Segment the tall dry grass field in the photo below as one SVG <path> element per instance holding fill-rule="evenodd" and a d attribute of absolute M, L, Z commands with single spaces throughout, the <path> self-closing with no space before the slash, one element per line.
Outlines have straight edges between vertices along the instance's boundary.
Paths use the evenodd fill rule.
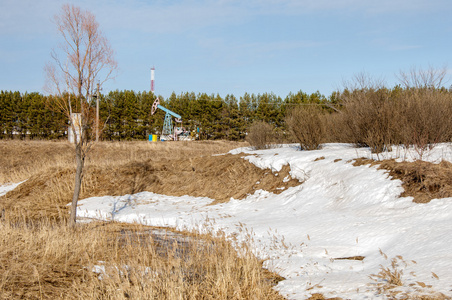
<path fill-rule="evenodd" d="M 11 219 L 15 214 L 19 217 L 35 218 L 48 217 L 55 219 L 64 219 L 68 216 L 66 204 L 70 203 L 73 190 L 75 169 L 75 159 L 73 146 L 66 141 L 0 141 L 0 184 L 20 182 L 26 180 L 20 187 L 0 199 L 0 209 L 4 209 Z M 133 191 L 133 186 L 129 190 L 130 180 L 125 180 L 122 187 L 118 182 L 122 180 L 116 174 L 119 168 L 126 173 L 129 166 L 138 162 L 170 160 L 212 155 L 226 152 L 240 145 L 239 143 L 220 142 L 200 142 L 160 143 L 138 142 L 102 142 L 94 145 L 87 158 L 82 189 L 81 198 L 104 195 L 108 192 L 113 195 L 125 194 Z M 112 189 L 101 189 L 100 186 L 110 186 Z M 131 178 L 135 174 L 129 174 Z"/>
<path fill-rule="evenodd" d="M 269 171 L 260 169 L 236 155 L 227 155 L 213 156 L 247 144 L 243 143 L 220 141 L 216 142 L 173 142 L 165 143 L 131 142 L 99 143 L 94 146 L 89 156 L 84 171 L 80 199 L 96 196 L 131 194 L 146 191 L 175 196 L 187 195 L 212 198 L 218 201 L 227 201 L 232 197 L 240 199 L 257 189 L 256 182 L 261 182 L 259 187 L 277 193 L 288 187 L 300 184 L 297 180 L 284 181 L 285 176 L 289 175 L 290 168 L 286 167 L 276 176 Z M 37 142 L 3 141 L 0 145 L 5 148 L 0 178 L 4 178 L 1 183 L 26 181 L 0 199 L 0 210 L 4 210 L 10 219 L 40 220 L 42 218 L 49 218 L 53 220 L 65 221 L 68 216 L 68 204 L 71 200 L 74 185 L 75 167 L 71 146 L 64 142 Z M 14 151 L 15 147 L 21 151 Z"/>
<path fill-rule="evenodd" d="M 182 247 L 177 243 L 161 248 L 146 231 L 145 226 L 98 223 L 82 225 L 73 230 L 64 225 L 43 221 L 39 223 L 19 224 L 4 221 L 0 223 L 0 293 L 0 299 L 284 299 L 272 289 L 272 277 L 262 269 L 262 262 L 254 257 L 245 246 L 240 249 L 233 248 L 224 238 L 211 236 L 192 236 L 193 240 Z"/>
<path fill-rule="evenodd" d="M 235 148 L 247 145 L 246 143 L 223 141 L 175 142 L 161 142 L 153 143 L 140 141 L 138 142 L 102 142 L 95 144 L 88 156 L 86 166 L 105 166 L 121 164 L 133 161 L 137 161 L 149 159 L 157 160 L 164 159 L 172 159 L 202 156 L 206 156 L 223 153 Z M 10 182 L 18 182 L 30 178 L 31 176 L 50 169 L 71 167 L 75 167 L 75 156 L 73 146 L 65 141 L 32 141 L 0 140 L 0 184 Z"/>
<path fill-rule="evenodd" d="M 245 243 L 238 247 L 233 247 L 224 237 L 191 233 L 191 237 L 185 245 L 177 242 L 164 244 L 156 242 L 146 226 L 111 223 L 97 223 L 81 224 L 72 230 L 66 226 L 68 212 L 66 204 L 70 202 L 73 185 L 75 166 L 72 146 L 65 142 L 0 141 L 0 183 L 26 181 L 13 191 L 0 198 L 0 209 L 4 210 L 0 223 L 0 299 L 284 299 L 272 289 L 276 276 L 262 269 L 262 262 L 251 254 Z M 188 170 L 184 178 L 191 177 L 201 180 L 208 169 L 214 169 L 212 164 L 222 164 L 224 168 L 216 177 L 235 176 L 244 169 L 253 176 L 268 176 L 247 166 L 231 165 L 237 158 L 226 156 L 217 156 L 221 161 L 212 160 L 212 154 L 223 153 L 246 144 L 227 142 L 185 142 L 178 143 L 117 142 L 96 144 L 89 156 L 85 169 L 82 198 L 105 193 L 120 194 L 152 187 L 153 177 L 159 186 L 174 177 L 182 170 Z M 277 187 L 274 180 L 267 179 L 268 185 Z"/>

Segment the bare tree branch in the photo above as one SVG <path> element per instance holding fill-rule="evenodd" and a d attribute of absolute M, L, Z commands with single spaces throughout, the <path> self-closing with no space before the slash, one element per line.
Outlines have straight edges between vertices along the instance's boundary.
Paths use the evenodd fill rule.
<path fill-rule="evenodd" d="M 400 71 L 397 77 L 401 84 L 406 88 L 429 88 L 438 89 L 444 86 L 446 82 L 447 68 L 445 66 L 439 69 L 430 66 L 426 69 L 419 69 L 413 66 L 408 72 Z"/>
<path fill-rule="evenodd" d="M 80 121 L 81 125 L 80 136 L 75 138 L 75 153 L 77 166 L 74 191 L 71 210 L 70 225 L 74 226 L 76 222 L 76 208 L 80 191 L 83 174 L 84 161 L 92 145 L 93 138 L 88 135 L 89 129 L 95 125 L 94 115 L 88 102 L 93 91 L 97 80 L 101 85 L 112 77 L 117 68 L 117 64 L 114 58 L 114 52 L 109 43 L 100 30 L 94 15 L 88 11 L 82 10 L 76 6 L 67 4 L 62 6 L 61 13 L 54 17 L 56 27 L 62 38 L 63 42 L 58 48 L 59 51 L 53 50 L 51 56 L 53 63 L 47 64 L 45 68 L 46 78 L 46 89 L 51 95 L 49 104 L 53 108 L 66 114 L 71 124 L 72 131 L 76 135 L 78 131 L 78 125 L 73 123 L 72 110 L 80 114 Z M 76 99 L 75 103 L 70 102 L 70 93 L 75 95 Z M 64 93 L 69 93 L 65 98 Z M 67 85 L 65 90 L 62 86 Z"/>

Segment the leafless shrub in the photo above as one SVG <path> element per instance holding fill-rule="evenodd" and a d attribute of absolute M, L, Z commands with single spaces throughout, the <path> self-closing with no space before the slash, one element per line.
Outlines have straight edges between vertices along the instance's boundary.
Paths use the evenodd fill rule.
<path fill-rule="evenodd" d="M 340 110 L 339 112 L 335 112 L 325 116 L 324 120 L 325 136 L 325 142 L 330 143 L 342 143 L 347 142 L 351 143 L 354 141 L 350 141 L 349 135 L 343 121 L 343 115 Z"/>
<path fill-rule="evenodd" d="M 254 149 L 266 149 L 270 148 L 273 141 L 273 126 L 263 121 L 255 121 L 249 129 L 246 139 Z"/>
<path fill-rule="evenodd" d="M 446 69 L 438 70 L 431 68 L 425 71 L 413 69 L 408 73 L 400 73 L 399 78 L 404 87 L 397 86 L 391 89 L 384 87 L 381 80 L 373 80 L 364 74 L 355 76 L 354 81 L 346 83 L 346 87 L 339 96 L 343 109 L 337 114 L 332 114 L 328 119 L 328 138 L 335 141 L 354 143 L 360 146 L 368 146 L 374 154 L 391 149 L 392 145 L 414 146 L 420 159 L 438 142 L 450 142 L 452 138 L 452 95 L 450 91 L 442 87 L 445 81 Z"/>
<path fill-rule="evenodd" d="M 325 139 L 324 115 L 320 108 L 316 106 L 299 106 L 290 111 L 286 117 L 286 123 L 289 130 L 293 137 L 300 145 L 301 149 L 306 150 L 313 150 L 321 148 L 321 143 L 323 143 Z"/>
<path fill-rule="evenodd" d="M 360 90 L 377 90 L 385 87 L 385 82 L 383 78 L 376 78 L 365 72 L 361 72 L 354 75 L 353 76 L 351 80 L 343 80 L 342 84 L 344 89 L 347 90 L 351 91 Z"/>
<path fill-rule="evenodd" d="M 436 143 L 451 141 L 452 135 L 452 97 L 451 93 L 445 90 L 437 89 L 418 88 L 414 89 L 408 89 L 404 90 L 402 95 L 399 116 L 400 114 L 399 123 L 400 135 L 402 139 L 402 143 L 407 146 L 412 144 L 417 152 L 419 160 L 423 157 L 427 151 L 433 148 Z"/>
<path fill-rule="evenodd" d="M 418 89 L 430 88 L 431 89 L 440 89 L 444 84 L 446 80 L 447 68 L 443 67 L 439 69 L 430 66 L 426 69 L 420 69 L 413 67 L 407 72 L 401 70 L 397 76 L 402 85 L 406 88 L 409 89 L 413 88 Z"/>
<path fill-rule="evenodd" d="M 384 88 L 377 89 L 369 88 L 350 91 L 346 90 L 341 95 L 344 107 L 337 119 L 339 126 L 342 130 L 340 132 L 341 138 L 346 142 L 356 143 L 359 146 L 369 146 L 374 153 L 378 153 L 391 148 L 392 143 L 397 143 L 397 111 L 395 108 L 397 104 L 391 97 L 391 91 Z"/>

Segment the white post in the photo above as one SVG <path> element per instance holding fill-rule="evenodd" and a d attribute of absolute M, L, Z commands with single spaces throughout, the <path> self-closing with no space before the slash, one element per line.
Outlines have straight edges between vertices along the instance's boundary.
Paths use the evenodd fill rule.
<path fill-rule="evenodd" d="M 100 85 L 98 81 L 97 85 L 97 89 L 96 104 L 96 142 L 98 142 L 99 138 L 99 95 L 100 95 L 99 91 L 99 87 Z"/>

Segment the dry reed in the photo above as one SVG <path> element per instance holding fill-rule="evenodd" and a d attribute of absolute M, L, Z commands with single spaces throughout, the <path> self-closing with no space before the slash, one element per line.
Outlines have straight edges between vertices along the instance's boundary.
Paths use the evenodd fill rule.
<path fill-rule="evenodd" d="M 2 242 L 0 249 L 0 298 L 5 299 L 284 299 L 272 289 L 272 283 L 267 273 L 262 268 L 262 262 L 253 256 L 244 245 L 239 249 L 234 248 L 223 238 L 210 235 L 195 235 L 183 247 L 176 243 L 169 245 L 159 246 L 154 240 L 151 234 L 145 234 L 149 228 L 138 225 L 130 225 L 97 223 L 82 225 L 73 230 L 64 225 L 46 221 L 24 224 L 13 223 L 3 220 L 0 224 L 0 238 Z"/>
<path fill-rule="evenodd" d="M 415 272 L 410 272 L 410 276 L 404 274 L 408 267 L 409 269 L 409 264 L 417 264 L 413 261 L 407 262 L 402 256 L 398 255 L 390 260 L 390 265 L 386 267 L 380 264 L 380 269 L 378 273 L 370 275 L 371 283 L 367 285 L 371 291 L 376 290 L 377 294 L 384 295 L 389 299 L 418 300 L 447 300 L 451 298 L 439 292 L 435 292 L 430 285 L 425 284 L 420 278 L 417 278 Z M 410 277 L 416 278 L 415 283 L 408 284 L 407 277 Z M 380 254 L 388 261 L 387 255 L 380 250 Z"/>
<path fill-rule="evenodd" d="M 211 155 L 222 153 L 245 143 L 213 142 L 149 143 L 150 142 L 102 143 L 96 144 L 93 148 L 86 165 L 82 186 L 81 199 L 95 196 L 131 194 L 146 191 L 175 196 L 189 195 L 210 198 L 220 202 L 227 201 L 232 197 L 239 200 L 258 189 L 262 189 L 278 193 L 289 187 L 300 184 L 298 180 L 284 180 L 289 174 L 290 169 L 286 166 L 277 175 L 268 170 L 262 170 L 237 155 Z M 24 145 L 15 141 L 3 142 L 3 148 L 8 149 L 3 159 L 7 160 L 7 156 L 16 161 L 14 168 L 21 170 L 17 180 L 28 180 L 0 199 L 0 206 L 11 219 L 15 214 L 18 218 L 39 219 L 45 217 L 55 220 L 65 220 L 68 215 L 66 204 L 70 202 L 73 189 L 75 166 L 67 157 L 72 154 L 71 147 L 64 142 L 39 142 L 37 148 L 31 141 Z M 7 148 L 21 147 L 24 149 L 17 159 L 15 151 Z M 12 174 L 9 169 L 4 169 L 2 177 Z M 35 169 L 26 167 L 35 163 L 42 166 Z"/>
<path fill-rule="evenodd" d="M 262 268 L 262 261 L 253 256 L 245 244 L 232 246 L 223 236 L 191 234 L 192 238 L 184 246 L 177 241 L 160 246 L 148 233 L 149 227 L 111 223 L 79 224 L 73 231 L 66 226 L 67 207 L 73 187 L 74 169 L 72 146 L 64 142 L 44 142 L 0 141 L 2 165 L 0 176 L 2 183 L 28 180 L 13 191 L 0 198 L 0 207 L 5 210 L 0 221 L 0 298 L 5 299 L 283 299 L 273 288 L 275 276 Z M 223 172 L 214 169 L 218 164 L 210 160 L 212 154 L 219 154 L 246 144 L 221 141 L 217 142 L 157 143 L 140 142 L 120 143 L 98 143 L 93 148 L 87 163 L 83 188 L 83 196 L 100 195 L 106 192 L 120 194 L 141 190 L 148 187 L 160 169 L 159 178 L 162 182 L 163 174 L 168 173 L 165 178 L 182 178 L 186 175 L 199 180 L 210 171 L 212 176 L 223 177 Z M 223 161 L 224 171 L 228 168 L 232 176 L 237 176 L 241 166 L 229 164 L 240 161 L 251 165 L 239 157 L 230 156 L 213 156 Z M 177 172 L 186 169 L 188 173 L 177 176 Z"/>

